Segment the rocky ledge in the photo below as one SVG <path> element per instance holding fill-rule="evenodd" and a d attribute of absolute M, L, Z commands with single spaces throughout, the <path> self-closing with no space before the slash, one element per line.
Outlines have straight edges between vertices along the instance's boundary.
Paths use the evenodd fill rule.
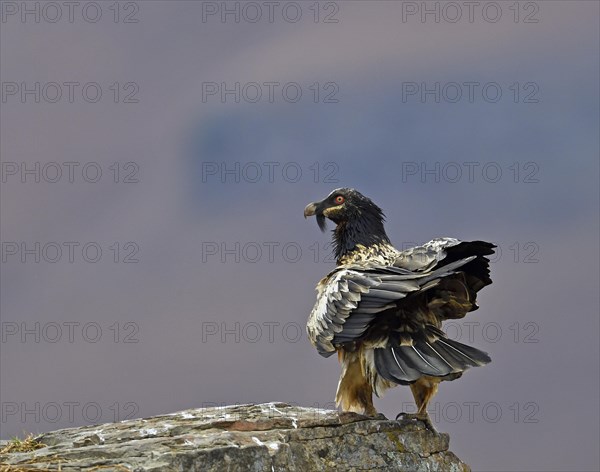
<path fill-rule="evenodd" d="M 0 454 L 0 472 L 31 471 L 140 471 L 254 472 L 361 471 L 446 471 L 459 472 L 470 471 L 469 467 L 448 450 L 449 438 L 447 434 L 433 434 L 421 422 L 388 420 L 382 415 L 376 418 L 331 410 L 297 407 L 282 403 L 259 404 L 193 409 L 171 414 L 115 423 L 60 430 L 34 438 L 45 446 L 33 451 Z"/>

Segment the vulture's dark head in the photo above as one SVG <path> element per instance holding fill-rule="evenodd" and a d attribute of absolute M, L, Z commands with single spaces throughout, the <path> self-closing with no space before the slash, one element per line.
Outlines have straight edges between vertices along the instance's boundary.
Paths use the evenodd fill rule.
<path fill-rule="evenodd" d="M 304 211 L 304 217 L 316 216 L 317 222 L 323 232 L 326 228 L 326 219 L 333 221 L 336 225 L 334 232 L 334 241 L 336 248 L 336 257 L 341 256 L 355 249 L 356 245 L 360 244 L 367 247 L 373 244 L 385 242 L 390 243 L 384 228 L 385 217 L 381 209 L 369 199 L 356 190 L 349 188 L 341 188 L 333 191 L 323 200 L 308 204 Z"/>

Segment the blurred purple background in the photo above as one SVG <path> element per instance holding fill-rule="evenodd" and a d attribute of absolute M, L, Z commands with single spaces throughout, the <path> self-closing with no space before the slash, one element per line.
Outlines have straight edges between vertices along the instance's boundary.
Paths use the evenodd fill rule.
<path fill-rule="evenodd" d="M 492 265 L 494 283 L 480 295 L 481 310 L 448 327 L 448 334 L 489 352 L 494 362 L 442 387 L 430 410 L 439 430 L 451 433 L 451 449 L 478 471 L 593 471 L 599 468 L 598 178 L 599 174 L 599 3 L 583 1 L 483 2 L 471 12 L 465 2 L 308 2 L 274 5 L 271 18 L 266 3 L 147 1 L 82 3 L 72 11 L 43 2 L 2 2 L 0 33 L 2 178 L 1 183 L 1 437 L 156 414 L 217 404 L 277 401 L 331 408 L 340 369 L 335 359 L 321 359 L 305 337 L 304 324 L 315 299 L 314 285 L 334 266 L 328 256 L 329 236 L 301 217 L 304 206 L 341 186 L 352 186 L 374 199 L 386 211 L 388 233 L 399 249 L 440 236 L 496 241 L 501 252 Z M 396 388 L 375 404 L 388 418 L 413 404 L 409 388 Z"/>

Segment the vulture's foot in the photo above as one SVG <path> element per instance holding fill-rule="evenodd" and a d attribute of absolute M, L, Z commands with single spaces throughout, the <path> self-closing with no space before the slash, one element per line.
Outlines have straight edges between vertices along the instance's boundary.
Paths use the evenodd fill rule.
<path fill-rule="evenodd" d="M 396 421 L 401 420 L 420 421 L 424 423 L 425 427 L 435 434 L 439 434 L 432 421 L 427 413 L 424 414 L 400 412 L 396 417 Z"/>

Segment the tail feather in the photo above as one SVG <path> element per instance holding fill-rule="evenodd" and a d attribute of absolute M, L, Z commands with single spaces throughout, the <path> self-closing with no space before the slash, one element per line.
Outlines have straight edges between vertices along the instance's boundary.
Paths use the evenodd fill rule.
<path fill-rule="evenodd" d="M 423 376 L 444 377 L 462 372 L 472 367 L 485 365 L 491 361 L 487 353 L 467 345 L 451 340 L 445 337 L 438 337 L 434 341 L 420 340 L 411 345 L 402 345 L 390 339 L 386 348 L 376 348 L 374 353 L 375 365 L 378 374 L 388 381 L 404 385 L 411 384 Z"/>
<path fill-rule="evenodd" d="M 407 385 L 421 376 L 420 372 L 409 365 L 402 355 L 398 355 L 392 346 L 385 348 L 377 348 L 374 350 L 375 368 L 379 375 L 390 382 L 398 384 Z"/>
<path fill-rule="evenodd" d="M 461 368 L 461 364 L 454 359 L 449 356 L 441 349 L 439 344 L 434 347 L 430 342 L 424 342 L 420 347 L 421 352 L 428 355 L 428 359 L 437 366 L 440 371 L 446 371 L 449 373 L 459 371 Z"/>
<path fill-rule="evenodd" d="M 491 359 L 488 354 L 483 351 L 467 345 L 445 338 L 438 341 L 440 343 L 454 351 L 455 355 L 467 366 L 472 367 L 480 366 L 490 363 Z"/>
<path fill-rule="evenodd" d="M 457 356 L 455 349 L 451 349 L 446 345 L 439 342 L 435 344 L 435 349 L 438 353 L 444 360 L 446 362 L 450 364 L 455 372 L 463 370 L 465 364 L 464 360 Z"/>
<path fill-rule="evenodd" d="M 443 376 L 447 375 L 453 371 L 453 367 L 448 363 L 443 363 L 443 358 L 436 356 L 434 352 L 424 349 L 425 346 L 421 343 L 410 346 L 401 346 L 392 348 L 395 352 L 400 354 L 400 357 L 404 359 L 416 370 L 420 373 L 432 376 Z"/>

